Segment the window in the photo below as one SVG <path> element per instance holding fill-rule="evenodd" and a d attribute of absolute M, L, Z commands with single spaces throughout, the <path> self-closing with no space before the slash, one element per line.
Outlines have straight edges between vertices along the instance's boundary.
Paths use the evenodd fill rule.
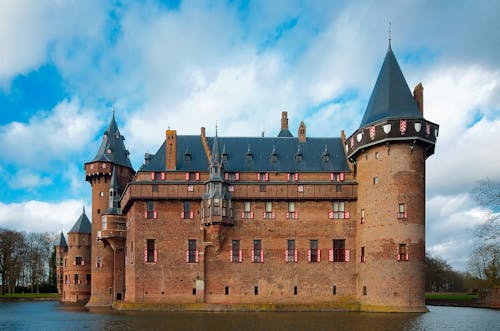
<path fill-rule="evenodd" d="M 74 265 L 85 265 L 81 262 L 83 262 L 82 259 L 82 257 L 78 256 L 76 257 L 75 258 Z"/>
<path fill-rule="evenodd" d="M 74 284 L 79 284 L 79 275 L 78 274 L 74 274 Z"/>
<path fill-rule="evenodd" d="M 240 240 L 232 240 L 232 247 L 230 253 L 230 262 L 237 263 L 241 263 L 242 261 L 242 251 L 240 248 Z"/>
<path fill-rule="evenodd" d="M 375 152 L 375 159 L 379 159 L 380 155 L 379 156 L 379 152 Z"/>
<path fill-rule="evenodd" d="M 103 266 L 102 256 L 97 256 L 96 267 L 97 268 L 102 268 Z"/>
<path fill-rule="evenodd" d="M 144 217 L 147 219 L 156 219 L 157 217 L 157 212 L 158 211 L 154 210 L 154 202 L 152 201 L 147 201 L 146 204 L 146 210 L 144 214 Z"/>
<path fill-rule="evenodd" d="M 144 257 L 145 262 L 150 263 L 157 262 L 157 249 L 155 249 L 155 239 L 146 239 L 146 247 Z"/>
<path fill-rule="evenodd" d="M 229 295 L 229 287 L 227 286 L 225 286 L 225 295 Z"/>
<path fill-rule="evenodd" d="M 257 176 L 257 180 L 261 182 L 264 182 L 269 181 L 269 174 L 267 173 L 258 173 Z"/>
<path fill-rule="evenodd" d="M 404 203 L 399 203 L 399 207 L 397 217 L 399 219 L 406 219 L 407 217 L 406 208 Z"/>
<path fill-rule="evenodd" d="M 185 154 L 184 155 L 184 160 L 187 162 L 191 161 L 192 155 L 187 153 Z"/>
<path fill-rule="evenodd" d="M 198 172 L 187 172 L 185 175 L 186 182 L 187 181 L 199 181 L 200 179 L 200 173 Z"/>
<path fill-rule="evenodd" d="M 157 184 L 153 184 L 152 187 L 152 191 L 155 192 L 159 192 L 159 185 Z"/>
<path fill-rule="evenodd" d="M 373 177 L 373 184 L 378 184 L 379 182 L 379 178 L 377 177 Z"/>
<path fill-rule="evenodd" d="M 320 251 L 318 248 L 318 240 L 310 240 L 310 249 L 308 252 L 308 261 L 311 262 L 320 262 Z"/>
<path fill-rule="evenodd" d="M 293 240 L 287 240 L 287 249 L 285 252 L 285 262 L 289 263 L 293 262 L 297 262 L 298 258 L 298 256 L 297 251 L 295 247 L 295 240 L 291 239 Z"/>
<path fill-rule="evenodd" d="M 360 259 L 360 261 L 361 263 L 366 262 L 365 248 L 363 245 L 361 248 Z"/>
<path fill-rule="evenodd" d="M 342 185 L 338 185 L 340 184 L 336 185 L 336 191 L 337 193 L 341 193 L 342 191 Z"/>
<path fill-rule="evenodd" d="M 262 263 L 263 261 L 263 252 L 261 244 L 261 240 L 254 240 L 254 243 L 252 253 L 252 262 L 257 263 Z"/>
<path fill-rule="evenodd" d="M 69 283 L 68 279 L 68 275 L 65 275 L 64 278 L 64 283 L 67 284 Z"/>
<path fill-rule="evenodd" d="M 89 285 L 91 284 L 91 274 L 86 274 L 86 284 Z"/>
<path fill-rule="evenodd" d="M 264 184 L 260 184 L 262 185 L 259 185 L 260 192 L 266 192 L 266 185 Z"/>
<path fill-rule="evenodd" d="M 252 211 L 251 210 L 251 204 L 249 201 L 245 201 L 244 204 L 244 210 L 242 213 L 242 218 L 245 219 L 253 219 L 254 217 L 254 215 Z"/>
<path fill-rule="evenodd" d="M 365 286 L 363 286 L 363 295 L 366 296 L 367 294 L 367 287 Z"/>
<path fill-rule="evenodd" d="M 341 219 L 348 218 L 347 216 L 346 218 L 345 205 L 344 201 L 334 201 L 333 204 L 333 212 L 330 212 L 329 214 L 329 218 L 334 219 Z"/>
<path fill-rule="evenodd" d="M 408 261 L 408 256 L 409 258 L 407 251 L 407 245 L 405 244 L 399 244 L 399 248 L 397 256 L 397 260 L 400 261 Z"/>
<path fill-rule="evenodd" d="M 191 205 L 189 201 L 184 201 L 183 204 L 183 210 L 181 214 L 181 218 L 184 219 L 193 219 L 194 215 L 194 214 L 190 207 Z"/>
<path fill-rule="evenodd" d="M 294 286 L 294 295 L 297 295 L 298 293 L 298 287 L 296 286 Z"/>
<path fill-rule="evenodd" d="M 334 284 L 333 289 L 333 295 L 337 295 L 336 294 L 337 290 L 336 292 L 336 287 Z"/>
<path fill-rule="evenodd" d="M 288 202 L 288 210 L 286 214 L 286 218 L 289 219 L 298 219 L 298 214 L 295 210 L 295 206 L 294 202 Z"/>
<path fill-rule="evenodd" d="M 257 285 L 256 287 L 255 285 L 254 290 L 254 295 L 258 295 L 259 290 Z"/>
<path fill-rule="evenodd" d="M 361 224 L 365 223 L 365 211 L 363 207 L 360 211 L 360 222 Z"/>
<path fill-rule="evenodd" d="M 272 202 L 265 202 L 265 210 L 263 214 L 263 218 L 266 219 L 275 219 L 275 214 L 272 210 Z"/>
<path fill-rule="evenodd" d="M 186 252 L 186 262 L 191 263 L 198 263 L 199 259 L 199 254 L 197 249 L 196 248 L 196 240 L 194 239 L 189 239 L 188 242 L 188 249 Z"/>
<path fill-rule="evenodd" d="M 226 172 L 224 175 L 224 179 L 228 181 L 239 181 L 240 175 L 239 173 L 231 172 Z"/>
<path fill-rule="evenodd" d="M 164 180 L 165 178 L 165 173 L 161 172 L 152 172 L 151 175 L 151 179 L 154 180 L 158 181 L 159 180 Z"/>
<path fill-rule="evenodd" d="M 343 182 L 345 178 L 345 177 L 344 173 L 331 173 L 330 176 L 330 180 L 334 182 Z"/>
<path fill-rule="evenodd" d="M 333 242 L 333 261 L 331 262 L 346 262 L 346 260 L 345 239 L 334 239 Z"/>
<path fill-rule="evenodd" d="M 297 173 L 288 173 L 287 176 L 287 180 L 290 182 L 298 182 L 299 178 L 299 174 Z"/>
<path fill-rule="evenodd" d="M 222 161 L 224 162 L 228 161 L 228 154 L 227 153 L 223 153 L 222 156 Z"/>

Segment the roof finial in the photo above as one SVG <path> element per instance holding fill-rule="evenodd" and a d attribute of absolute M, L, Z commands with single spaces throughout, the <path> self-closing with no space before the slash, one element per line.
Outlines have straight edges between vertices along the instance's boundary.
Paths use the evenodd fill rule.
<path fill-rule="evenodd" d="M 389 49 L 391 49 L 391 23 L 389 20 L 389 26 L 388 35 Z"/>

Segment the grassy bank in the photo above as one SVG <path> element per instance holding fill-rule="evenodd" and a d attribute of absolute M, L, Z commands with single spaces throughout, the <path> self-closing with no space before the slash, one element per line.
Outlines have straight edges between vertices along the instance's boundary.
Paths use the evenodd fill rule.
<path fill-rule="evenodd" d="M 428 300 L 466 300 L 464 301 L 476 299 L 480 296 L 478 294 L 456 293 L 426 293 L 425 295 L 425 299 Z"/>
<path fill-rule="evenodd" d="M 7 294 L 1 295 L 0 293 L 0 299 L 4 298 L 5 299 L 24 299 L 28 300 L 33 299 L 52 299 L 56 300 L 60 298 L 58 293 L 14 293 L 12 294 Z"/>

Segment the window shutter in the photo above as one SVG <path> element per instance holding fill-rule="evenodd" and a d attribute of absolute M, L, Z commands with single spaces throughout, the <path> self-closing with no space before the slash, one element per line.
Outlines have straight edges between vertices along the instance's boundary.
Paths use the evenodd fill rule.
<path fill-rule="evenodd" d="M 294 219 L 298 219 L 298 212 L 294 212 Z"/>
<path fill-rule="evenodd" d="M 311 262 L 311 250 L 308 250 L 308 262 Z"/>
<path fill-rule="evenodd" d="M 186 250 L 185 253 L 185 261 L 188 262 L 189 262 L 189 250 Z"/>
<path fill-rule="evenodd" d="M 224 179 L 227 180 L 229 180 L 229 173 L 226 172 L 224 175 Z"/>
<path fill-rule="evenodd" d="M 166 175 L 163 171 L 161 174 L 161 180 L 165 180 L 166 179 Z"/>
<path fill-rule="evenodd" d="M 269 181 L 269 174 L 267 173 L 265 173 L 265 181 Z"/>
<path fill-rule="evenodd" d="M 287 176 L 287 181 L 290 181 L 290 173 L 288 173 Z"/>
<path fill-rule="evenodd" d="M 345 260 L 343 261 L 348 262 L 350 261 L 350 250 L 346 249 L 348 250 L 345 250 Z"/>
<path fill-rule="evenodd" d="M 407 216 L 407 213 L 405 211 L 404 213 L 404 217 L 406 220 Z"/>
<path fill-rule="evenodd" d="M 328 260 L 329 262 L 333 262 L 334 260 L 334 253 L 333 249 L 330 249 L 329 251 L 329 255 Z"/>
<path fill-rule="evenodd" d="M 319 248 L 317 251 L 317 262 L 320 262 L 321 260 L 321 251 Z"/>
<path fill-rule="evenodd" d="M 241 218 L 244 219 L 245 217 L 245 212 L 241 212 Z"/>
<path fill-rule="evenodd" d="M 298 173 L 294 173 L 294 181 L 298 181 L 299 179 L 299 174 Z"/>
<path fill-rule="evenodd" d="M 185 175 L 185 180 L 188 181 L 189 181 L 189 172 L 186 172 Z"/>
<path fill-rule="evenodd" d="M 333 181 L 334 179 L 334 173 L 330 173 L 330 181 Z"/>
<path fill-rule="evenodd" d="M 240 248 L 238 256 L 238 261 L 241 263 L 243 260 L 242 248 L 241 250 Z"/>
<path fill-rule="evenodd" d="M 147 257 L 148 259 L 148 253 L 146 248 L 144 251 L 144 262 L 147 262 L 148 261 Z"/>
<path fill-rule="evenodd" d="M 264 220 L 266 217 L 266 212 L 264 210 L 263 215 Z"/>
<path fill-rule="evenodd" d="M 264 261 L 264 251 L 262 248 L 260 251 L 260 262 L 263 263 Z"/>
<path fill-rule="evenodd" d="M 157 262 L 158 260 L 158 250 L 156 249 L 154 249 L 154 262 Z"/>
<path fill-rule="evenodd" d="M 235 173 L 235 177 L 236 181 L 239 181 L 240 179 L 240 174 L 239 173 Z"/>
<path fill-rule="evenodd" d="M 344 218 L 346 219 L 350 219 L 350 212 L 349 211 L 345 211 L 344 214 Z"/>
<path fill-rule="evenodd" d="M 294 251 L 294 262 L 297 262 L 298 260 L 298 251 L 296 248 Z"/>
<path fill-rule="evenodd" d="M 83 266 L 85 265 L 85 261 L 83 259 L 81 262 L 82 267 Z"/>
<path fill-rule="evenodd" d="M 332 210 L 331 212 L 328 213 L 328 217 L 329 219 L 333 219 L 334 218 L 334 214 Z"/>
<path fill-rule="evenodd" d="M 409 259 L 409 255 L 407 254 L 405 254 L 405 261 L 408 261 Z"/>
<path fill-rule="evenodd" d="M 183 219 L 184 219 L 184 212 L 181 212 L 180 214 L 180 218 Z"/>
<path fill-rule="evenodd" d="M 250 213 L 250 218 L 253 219 L 254 219 L 254 213 L 252 210 Z"/>
<path fill-rule="evenodd" d="M 340 177 L 340 181 L 343 182 L 345 178 L 345 174 L 341 172 L 339 176 Z"/>
<path fill-rule="evenodd" d="M 155 173 L 153 172 L 151 172 L 151 180 L 154 180 L 155 178 Z"/>
<path fill-rule="evenodd" d="M 290 213 L 288 212 L 286 212 L 286 219 L 290 219 Z"/>
<path fill-rule="evenodd" d="M 76 261 L 77 260 L 73 261 L 73 265 L 77 266 L 76 265 Z"/>
<path fill-rule="evenodd" d="M 230 262 L 233 262 L 233 251 L 231 248 L 230 253 Z"/>
<path fill-rule="evenodd" d="M 156 219 L 158 218 L 158 212 L 157 211 L 153 211 L 153 218 Z"/>
<path fill-rule="evenodd" d="M 198 263 L 199 261 L 199 252 L 197 249 L 195 252 L 195 262 Z"/>
<path fill-rule="evenodd" d="M 254 261 L 255 263 L 255 252 L 252 248 L 251 255 L 252 264 Z"/>
<path fill-rule="evenodd" d="M 193 219 L 194 217 L 194 212 L 192 211 L 188 212 L 190 213 L 190 219 Z"/>
<path fill-rule="evenodd" d="M 260 181 L 260 173 L 257 173 L 257 181 Z"/>
<path fill-rule="evenodd" d="M 200 174 L 201 173 L 197 172 L 196 171 L 195 176 L 196 181 L 199 181 L 200 179 Z"/>
<path fill-rule="evenodd" d="M 144 213 L 144 218 L 148 219 L 146 218 L 148 218 L 148 213 L 146 210 Z"/>
<path fill-rule="evenodd" d="M 275 217 L 275 213 L 274 210 L 271 214 L 272 219 L 275 219 L 276 215 Z"/>
<path fill-rule="evenodd" d="M 285 250 L 285 262 L 288 262 L 288 250 Z"/>
<path fill-rule="evenodd" d="M 400 261 L 400 256 L 399 252 L 396 253 L 397 259 L 397 261 Z"/>

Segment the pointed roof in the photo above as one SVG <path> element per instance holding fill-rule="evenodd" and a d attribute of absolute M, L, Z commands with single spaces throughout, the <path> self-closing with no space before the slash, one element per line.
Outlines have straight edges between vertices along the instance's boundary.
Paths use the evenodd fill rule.
<path fill-rule="evenodd" d="M 67 243 L 64 236 L 63 232 L 61 232 L 60 235 L 59 242 L 57 246 L 63 247 L 67 247 Z"/>
<path fill-rule="evenodd" d="M 219 153 L 218 141 L 217 126 L 216 129 L 216 133 L 213 144 L 213 148 L 211 158 L 211 164 L 214 165 L 215 163 L 219 163 L 220 154 Z"/>
<path fill-rule="evenodd" d="M 85 213 L 85 207 L 83 207 L 82 213 L 81 215 L 73 226 L 69 232 L 70 233 L 91 233 L 91 224 L 88 218 Z"/>
<path fill-rule="evenodd" d="M 424 118 L 419 110 L 392 50 L 390 44 L 380 71 L 370 99 L 361 122 L 360 127 L 365 127 L 372 123 L 387 119 L 404 118 Z"/>
<path fill-rule="evenodd" d="M 113 112 L 112 118 L 107 131 L 104 132 L 103 139 L 96 155 L 91 162 L 100 161 L 107 161 L 133 169 L 130 161 L 128 157 L 129 153 L 124 144 L 124 137 L 120 133 L 115 120 L 114 111 Z"/>
<path fill-rule="evenodd" d="M 282 128 L 279 133 L 278 136 L 279 137 L 293 137 L 292 133 L 290 132 L 288 128 L 284 128 L 284 129 Z"/>
<path fill-rule="evenodd" d="M 110 187 L 108 188 L 116 190 L 117 191 L 119 190 L 119 186 L 116 174 L 116 169 L 114 166 L 113 169 L 112 174 L 110 182 Z"/>

